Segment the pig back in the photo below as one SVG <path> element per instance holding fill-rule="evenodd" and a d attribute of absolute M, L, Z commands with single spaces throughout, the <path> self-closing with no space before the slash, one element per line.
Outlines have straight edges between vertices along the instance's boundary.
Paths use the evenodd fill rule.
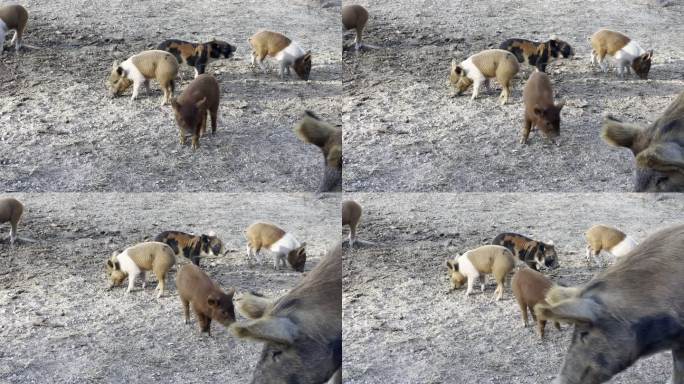
<path fill-rule="evenodd" d="M 178 99 L 181 104 L 190 103 L 195 103 L 206 97 L 206 106 L 210 109 L 217 107 L 219 103 L 220 95 L 220 89 L 217 81 L 211 74 L 201 74 L 191 82 L 185 90 L 181 94 Z"/>
<path fill-rule="evenodd" d="M 553 95 L 551 82 L 547 74 L 535 70 L 530 76 L 523 90 L 523 99 L 525 106 L 528 111 L 532 111 L 535 106 L 538 106 L 544 109 L 553 105 Z"/>
<path fill-rule="evenodd" d="M 270 31 L 260 31 L 253 35 L 249 40 L 249 42 L 252 47 L 258 53 L 273 56 L 291 44 L 291 40 L 282 34 Z"/>
<path fill-rule="evenodd" d="M 262 222 L 258 222 L 249 226 L 246 231 L 246 235 L 249 242 L 255 247 L 264 246 L 270 246 L 285 235 L 287 233 L 282 229 L 273 224 Z"/>
<path fill-rule="evenodd" d="M 148 242 L 144 243 L 141 243 L 127 249 L 126 251 L 135 264 L 143 270 L 167 271 L 175 262 L 175 256 L 173 251 L 167 244 L 158 242 Z"/>
<path fill-rule="evenodd" d="M 17 200 L 13 198 L 2 198 L 0 201 L 0 223 L 9 222 L 14 223 L 18 222 L 23 212 L 23 205 Z"/>
<path fill-rule="evenodd" d="M 178 69 L 178 62 L 172 54 L 168 52 L 160 50 L 147 50 L 131 57 L 132 62 L 146 78 L 157 78 L 162 77 L 166 80 L 173 80 L 176 76 Z"/>
<path fill-rule="evenodd" d="M 209 295 L 216 289 L 213 282 L 201 269 L 193 264 L 186 264 L 181 267 L 176 275 L 176 284 L 177 290 L 181 298 L 188 301 L 204 303 Z"/>
<path fill-rule="evenodd" d="M 342 225 L 347 225 L 356 224 L 359 220 L 361 216 L 362 210 L 361 206 L 356 202 L 351 200 L 343 201 L 342 210 Z"/>
<path fill-rule="evenodd" d="M 23 7 L 19 5 L 8 5 L 6 6 L 0 6 L 0 17 L 6 24 L 8 29 L 19 29 L 25 26 L 27 22 L 28 18 L 28 14 L 27 10 Z"/>

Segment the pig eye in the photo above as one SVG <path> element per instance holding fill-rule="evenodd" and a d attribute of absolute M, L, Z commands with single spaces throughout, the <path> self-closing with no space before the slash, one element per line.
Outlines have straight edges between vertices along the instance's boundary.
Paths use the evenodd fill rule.
<path fill-rule="evenodd" d="M 273 361 L 277 361 L 278 359 L 278 355 L 279 357 L 282 353 L 282 351 L 273 351 L 272 356 Z"/>

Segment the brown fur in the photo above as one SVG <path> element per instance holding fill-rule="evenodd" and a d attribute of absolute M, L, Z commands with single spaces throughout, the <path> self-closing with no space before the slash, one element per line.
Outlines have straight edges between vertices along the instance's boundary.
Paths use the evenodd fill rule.
<path fill-rule="evenodd" d="M 212 135 L 216 133 L 218 112 L 220 100 L 220 91 L 219 84 L 213 76 L 208 74 L 203 74 L 195 78 L 181 94 L 178 98 L 171 99 L 171 103 L 179 130 L 180 144 L 184 146 L 186 138 L 185 135 L 189 131 L 192 135 L 192 150 L 199 148 L 199 138 L 206 129 L 208 114 L 211 118 Z"/>
<path fill-rule="evenodd" d="M 342 7 L 342 23 L 345 30 L 355 29 L 356 33 L 355 43 L 358 47 L 362 42 L 363 32 L 369 17 L 368 12 L 363 6 L 356 4 L 355 4 Z"/>
<path fill-rule="evenodd" d="M 249 43 L 252 48 L 252 54 L 260 63 L 267 57 L 273 57 L 293 42 L 290 39 L 280 33 L 268 31 L 261 31 L 249 38 Z M 311 52 L 306 52 L 304 55 L 296 59 L 291 65 L 299 77 L 304 80 L 308 80 L 310 74 L 312 62 L 312 57 Z M 285 75 L 281 72 L 281 77 Z"/>
<path fill-rule="evenodd" d="M 17 234 L 17 227 L 23 213 L 24 208 L 22 203 L 17 200 L 13 198 L 0 198 L 0 224 L 7 222 L 11 223 L 10 224 L 10 243 L 13 244 L 15 243 Z"/>
<path fill-rule="evenodd" d="M 537 315 L 549 319 L 575 324 L 575 333 L 559 375 L 560 382 L 588 382 L 595 383 L 608 381 L 614 375 L 630 366 L 640 358 L 665 350 L 673 350 L 675 383 L 684 376 L 684 356 L 681 352 L 684 346 L 681 336 L 684 332 L 684 297 L 681 293 L 684 288 L 684 263 L 681 258 L 684 253 L 684 225 L 676 225 L 653 234 L 617 263 L 609 267 L 582 287 L 576 289 L 563 300 L 547 305 L 538 305 L 535 309 Z"/>
<path fill-rule="evenodd" d="M 463 254 L 468 258 L 480 275 L 483 292 L 484 290 L 484 275 L 489 274 L 493 275 L 497 283 L 497 287 L 495 291 L 495 299 L 500 301 L 503 297 L 505 280 L 508 273 L 512 271 L 515 265 L 515 258 L 511 252 L 505 247 L 496 245 L 485 245 L 469 251 Z M 454 260 L 448 260 L 446 264 L 449 270 L 450 277 L 454 289 L 460 288 L 464 283 L 468 282 L 470 278 L 465 270 L 461 271 L 457 258 Z"/>
<path fill-rule="evenodd" d="M 177 289 L 183 308 L 185 323 L 189 324 L 189 308 L 191 304 L 198 320 L 201 332 L 205 332 L 211 335 L 210 331 L 211 321 L 214 320 L 227 327 L 231 325 L 235 320 L 235 316 L 233 302 L 234 288 L 230 288 L 225 294 L 216 282 L 213 281 L 198 267 L 192 264 L 187 264 L 180 268 L 176 277 L 176 283 Z"/>
<path fill-rule="evenodd" d="M 528 310 L 535 322 L 536 320 L 540 338 L 544 339 L 546 320 L 541 318 L 537 318 L 534 311 L 534 307 L 540 303 L 546 305 L 545 296 L 548 291 L 554 284 L 542 274 L 529 268 L 522 268 L 514 274 L 512 281 L 512 287 L 513 293 L 520 308 L 524 327 L 528 327 Z M 555 322 L 556 328 L 560 330 L 560 324 Z"/>
<path fill-rule="evenodd" d="M 20 5 L 12 4 L 13 5 L 0 6 L 0 19 L 6 24 L 8 31 L 15 30 L 15 35 L 12 40 L 12 43 L 16 43 L 15 48 L 20 48 L 22 42 L 23 34 L 27 25 L 28 19 L 28 11 Z M 0 56 L 4 50 L 4 41 L 0 41 Z"/>
<path fill-rule="evenodd" d="M 199 266 L 201 257 L 211 256 L 215 257 L 223 255 L 224 246 L 222 241 L 213 233 L 198 235 L 194 235 L 178 231 L 164 231 L 155 237 L 154 241 L 165 243 L 171 247 L 175 253 L 176 257 L 185 257 L 191 260 L 193 264 Z"/>
<path fill-rule="evenodd" d="M 248 244 L 249 249 L 259 253 L 262 248 L 269 248 L 286 234 L 286 231 L 273 224 L 261 222 L 251 224 L 246 230 L 245 234 Z M 286 255 L 288 262 L 295 271 L 303 272 L 306 260 L 305 247 L 307 243 L 300 243 L 299 247 L 292 250 Z"/>
<path fill-rule="evenodd" d="M 602 59 L 607 55 L 613 56 L 614 55 L 631 41 L 629 37 L 619 32 L 606 29 L 601 29 L 592 35 L 590 40 L 592 48 L 598 57 Z"/>
<path fill-rule="evenodd" d="M 542 72 L 535 71 L 530 76 L 523 90 L 524 114 L 524 124 L 520 143 L 523 144 L 527 143 L 530 132 L 534 127 L 538 128 L 547 138 L 553 142 L 560 134 L 560 113 L 565 103 L 554 104 L 553 92 L 551 82 L 547 74 Z"/>
<path fill-rule="evenodd" d="M 684 192 L 684 92 L 682 92 L 668 107 L 659 118 L 648 127 L 642 127 L 621 122 L 609 116 L 604 122 L 601 135 L 604 141 L 611 145 L 629 148 L 635 156 L 636 164 L 635 192 Z"/>
<path fill-rule="evenodd" d="M 300 283 L 288 293 L 275 301 L 265 310 L 263 316 L 257 319 L 233 324 L 230 329 L 236 336 L 266 343 L 254 374 L 253 383 L 279 382 L 286 376 L 291 382 L 306 383 L 324 383 L 340 368 L 342 359 L 342 307 L 341 303 L 342 285 L 341 247 L 338 245 L 326 255 L 314 269 L 302 279 Z M 275 352 L 279 353 L 279 359 L 271 358 Z"/>
<path fill-rule="evenodd" d="M 148 50 L 135 55 L 130 58 L 132 62 L 146 79 L 145 86 L 148 86 L 150 79 L 154 79 L 159 83 L 163 93 L 162 105 L 170 102 L 173 95 L 175 85 L 174 81 L 177 75 L 179 66 L 178 62 L 171 53 L 159 50 Z M 133 81 L 127 77 L 127 73 L 116 61 L 113 65 L 109 80 L 110 93 L 114 96 L 118 96 L 132 85 Z"/>
<path fill-rule="evenodd" d="M 341 190 L 342 156 L 342 130 L 323 121 L 311 112 L 306 110 L 305 116 L 294 128 L 294 132 L 301 141 L 318 146 L 322 151 L 326 168 L 319 188 L 319 192 L 327 192 L 335 190 Z"/>
<path fill-rule="evenodd" d="M 158 298 L 163 295 L 165 288 L 165 282 L 166 276 L 171 267 L 175 264 L 175 256 L 173 251 L 167 244 L 156 242 L 145 242 L 130 247 L 124 250 L 138 267 L 142 272 L 143 289 L 146 285 L 145 272 L 151 270 L 155 275 L 158 281 Z M 110 288 L 116 286 L 121 285 L 126 278 L 130 278 L 129 285 L 129 289 L 132 288 L 132 283 L 137 276 L 129 276 L 127 271 L 122 270 L 120 263 L 116 257 L 118 253 L 114 253 L 111 258 L 106 264 L 111 283 Z"/>
<path fill-rule="evenodd" d="M 356 229 L 362 214 L 362 207 L 356 202 L 351 200 L 347 200 L 342 203 L 342 226 L 348 225 L 350 229 L 349 240 L 350 247 L 353 247 L 354 240 L 356 239 Z"/>
<path fill-rule="evenodd" d="M 494 78 L 502 85 L 502 93 L 499 95 L 502 100 L 502 104 L 506 104 L 510 95 L 510 84 L 512 79 L 519 71 L 519 65 L 515 56 L 509 51 L 498 49 L 488 49 L 480 52 L 471 56 L 472 61 L 486 79 Z M 465 68 L 453 61 L 450 76 L 450 81 L 461 94 L 473 84 L 473 79 L 469 78 Z M 475 98 L 475 89 L 472 97 Z"/>
<path fill-rule="evenodd" d="M 235 297 L 235 304 L 238 311 L 243 317 L 250 319 L 256 319 L 262 317 L 265 311 L 270 307 L 273 302 L 274 301 L 261 295 L 250 292 Z"/>
<path fill-rule="evenodd" d="M 609 250 L 626 238 L 626 235 L 622 232 L 615 228 L 600 224 L 598 225 L 594 225 L 585 232 L 585 236 L 587 243 L 597 255 L 602 250 Z"/>

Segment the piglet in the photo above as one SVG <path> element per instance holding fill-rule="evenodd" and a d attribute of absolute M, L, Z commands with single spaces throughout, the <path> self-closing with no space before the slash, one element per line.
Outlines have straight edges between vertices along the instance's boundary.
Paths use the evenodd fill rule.
<path fill-rule="evenodd" d="M 216 133 L 218 111 L 220 96 L 220 89 L 217 81 L 212 75 L 206 74 L 201 74 L 195 78 L 181 94 L 179 97 L 171 100 L 171 104 L 174 111 L 175 119 L 179 129 L 180 144 L 184 146 L 186 138 L 185 133 L 189 131 L 192 135 L 192 150 L 199 148 L 199 137 L 206 129 L 207 115 L 211 115 L 212 135 Z"/>
<path fill-rule="evenodd" d="M 22 38 L 28 19 L 28 13 L 26 9 L 20 5 L 12 4 L 13 5 L 0 6 L 0 56 L 3 54 L 5 37 L 9 31 L 16 31 L 10 44 L 15 44 L 15 51 L 18 52 L 22 45 Z"/>
<path fill-rule="evenodd" d="M 299 77 L 304 80 L 309 80 L 312 62 L 310 51 L 306 52 L 295 42 L 280 33 L 268 31 L 260 31 L 248 39 L 252 50 L 251 57 L 252 66 L 259 65 L 261 69 L 265 72 L 266 68 L 263 61 L 266 57 L 273 57 L 280 64 L 280 78 L 284 78 L 285 73 L 290 74 L 290 67 L 292 67 Z"/>
<path fill-rule="evenodd" d="M 523 90 L 524 114 L 524 124 L 520 141 L 521 144 L 526 144 L 532 127 L 537 127 L 549 140 L 557 144 L 556 139 L 560 134 L 560 113 L 564 105 L 562 101 L 558 104 L 554 104 L 553 93 L 551 82 L 547 74 L 543 72 L 535 71 L 530 76 Z"/>
<path fill-rule="evenodd" d="M 528 311 L 537 323 L 540 338 L 544 339 L 546 320 L 536 317 L 534 310 L 535 306 L 540 303 L 546 305 L 545 296 L 549 290 L 554 284 L 542 274 L 530 268 L 525 267 L 517 271 L 512 278 L 512 290 L 520 308 L 524 327 L 528 327 Z M 560 323 L 554 322 L 555 327 L 560 330 Z"/>
<path fill-rule="evenodd" d="M 633 250 L 638 244 L 634 239 L 616 228 L 610 226 L 597 224 L 591 227 L 585 232 L 585 236 L 587 243 L 587 261 L 591 260 L 592 257 L 597 258 L 601 251 L 605 251 L 616 257 L 620 257 L 624 256 Z"/>
<path fill-rule="evenodd" d="M 488 49 L 480 52 L 471 56 L 464 61 L 458 64 L 453 60 L 449 79 L 451 84 L 457 89 L 459 96 L 472 85 L 473 89 L 472 100 L 478 97 L 481 85 L 489 86 L 489 79 L 494 78 L 502 85 L 502 92 L 500 96 L 502 104 L 506 104 L 510 95 L 510 85 L 512 78 L 519 72 L 519 65 L 515 56 L 509 51 L 498 49 Z"/>
<path fill-rule="evenodd" d="M 619 76 L 624 78 L 625 72 L 630 73 L 630 66 L 641 79 L 647 79 L 650 70 L 653 53 L 653 49 L 647 52 L 637 43 L 624 34 L 619 32 L 606 29 L 601 29 L 592 35 L 590 39 L 592 48 L 591 61 L 592 65 L 599 65 L 604 72 L 608 71 L 608 66 L 605 60 L 606 56 L 611 56 L 616 62 Z"/>
<path fill-rule="evenodd" d="M 352 249 L 356 238 L 356 229 L 362 214 L 362 207 L 356 202 L 352 200 L 348 200 L 343 202 L 342 207 L 342 226 L 348 225 L 350 229 L 349 238 L 349 245 Z"/>
<path fill-rule="evenodd" d="M 274 269 L 278 270 L 281 264 L 285 266 L 285 258 L 296 272 L 303 272 L 306 260 L 306 256 L 305 249 L 306 243 L 301 243 L 295 238 L 293 234 L 287 232 L 273 224 L 261 222 L 257 222 L 249 226 L 246 230 L 245 234 L 248 244 L 247 248 L 249 261 L 252 259 L 253 255 L 259 257 L 261 248 L 266 248 L 272 252 L 274 256 Z"/>
<path fill-rule="evenodd" d="M 495 245 L 485 245 L 478 248 L 464 252 L 464 254 L 446 262 L 450 279 L 454 289 L 460 288 L 463 284 L 467 282 L 466 296 L 469 296 L 472 292 L 475 280 L 480 280 L 482 293 L 485 287 L 485 274 L 492 274 L 497 282 L 497 287 L 495 291 L 495 300 L 501 300 L 503 297 L 505 280 L 508 273 L 511 272 L 515 264 L 515 259 L 512 253 L 506 247 Z"/>
<path fill-rule="evenodd" d="M 148 50 L 133 56 L 121 63 L 114 62 L 112 68 L 109 80 L 110 95 L 113 97 L 118 96 L 133 84 L 132 100 L 136 99 L 138 95 L 140 86 L 144 84 L 149 93 L 149 79 L 156 79 L 159 83 L 163 92 L 162 105 L 168 103 L 173 95 L 175 85 L 174 81 L 177 75 L 179 65 L 176 59 L 171 53 L 159 50 Z"/>
<path fill-rule="evenodd" d="M 2 223 L 9 222 L 11 227 L 10 232 L 10 244 L 13 246 L 17 238 L 17 227 L 21 217 L 23 213 L 24 208 L 21 202 L 13 198 L 0 198 L 0 224 Z"/>
<path fill-rule="evenodd" d="M 186 264 L 179 269 L 176 278 L 176 284 L 178 293 L 183 307 L 185 324 L 189 324 L 189 308 L 191 303 L 198 321 L 201 332 L 205 332 L 211 336 L 210 328 L 213 319 L 226 327 L 230 326 L 235 320 L 235 316 L 233 302 L 234 288 L 230 288 L 225 294 L 216 282 L 211 280 L 200 268 L 193 264 Z"/>
<path fill-rule="evenodd" d="M 356 51 L 363 47 L 362 42 L 363 32 L 369 17 L 368 11 L 362 6 L 357 4 L 353 4 L 342 7 L 341 14 L 342 12 L 342 23 L 344 30 L 349 30 L 354 29 L 356 33 L 355 41 L 354 42 Z"/>
<path fill-rule="evenodd" d="M 106 264 L 109 277 L 111 282 L 110 289 L 116 286 L 122 285 L 125 279 L 128 278 L 128 287 L 125 294 L 127 294 L 133 289 L 136 277 L 141 276 L 143 290 L 146 286 L 146 271 L 152 270 L 158 281 L 157 291 L 158 289 L 158 298 L 163 295 L 165 287 L 165 279 L 170 269 L 175 263 L 175 256 L 173 251 L 167 244 L 156 242 L 145 242 L 130 247 L 118 254 L 115 252 Z"/>

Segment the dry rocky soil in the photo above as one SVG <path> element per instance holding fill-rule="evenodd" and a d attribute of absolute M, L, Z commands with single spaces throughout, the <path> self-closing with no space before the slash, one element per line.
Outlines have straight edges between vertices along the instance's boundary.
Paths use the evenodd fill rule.
<path fill-rule="evenodd" d="M 533 327 L 523 328 L 518 306 L 507 283 L 503 301 L 491 302 L 496 284 L 490 278 L 484 294 L 477 290 L 466 300 L 464 290 L 451 291 L 445 261 L 465 251 L 489 242 L 500 232 L 517 232 L 542 240 L 554 240 L 561 266 L 548 274 L 553 281 L 570 286 L 585 283 L 601 270 L 596 264 L 585 263 L 584 231 L 597 222 L 619 227 L 639 241 L 660 228 L 683 223 L 684 198 L 676 195 L 592 194 L 549 194 L 539 197 L 517 194 L 356 194 L 351 196 L 365 208 L 357 236 L 361 239 L 376 242 L 378 246 L 361 248 L 345 253 L 343 267 L 343 339 L 345 383 L 487 383 L 498 384 L 521 383 L 537 384 L 550 382 L 560 368 L 572 334 L 568 325 L 560 332 L 547 324 L 547 338 L 541 342 Z M 671 353 L 664 352 L 642 360 L 613 379 L 615 384 L 666 383 L 672 368 Z M 644 289 L 655 283 L 644 277 Z"/>
<path fill-rule="evenodd" d="M 20 236 L 36 241 L 31 243 L 23 241 L 11 248 L 6 239 L 7 225 L 0 226 L 0 349 L 0 383 L 149 383 L 153 382 L 166 383 L 248 383 L 260 354 L 261 344 L 236 338 L 220 324 L 212 323 L 212 336 L 201 335 L 193 313 L 189 325 L 185 325 L 175 285 L 176 265 L 167 279 L 167 294 L 160 299 L 156 298 L 157 279 L 148 273 L 148 286 L 143 292 L 139 280 L 135 290 L 124 297 L 125 286 L 106 291 L 105 261 L 112 253 L 171 229 L 200 233 L 214 230 L 224 242 L 229 252 L 224 256 L 202 260 L 203 269 L 225 289 L 235 287 L 238 293 L 252 290 L 273 297 L 281 296 L 298 283 L 302 275 L 289 269 L 274 271 L 271 262 L 249 266 L 245 258 L 244 228 L 255 220 L 267 220 L 278 224 L 308 244 L 306 272 L 310 271 L 340 236 L 340 219 L 338 198 L 313 199 L 311 194 L 187 194 L 183 193 L 153 194 L 16 194 L 27 207 L 19 232 Z"/>

